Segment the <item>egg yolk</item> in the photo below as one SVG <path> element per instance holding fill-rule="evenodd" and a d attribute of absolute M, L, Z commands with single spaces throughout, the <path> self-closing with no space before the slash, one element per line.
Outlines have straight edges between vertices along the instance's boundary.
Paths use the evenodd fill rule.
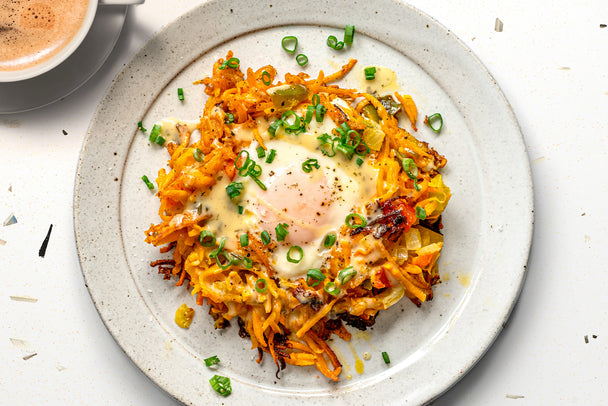
<path fill-rule="evenodd" d="M 306 173 L 301 169 L 301 164 L 292 163 L 285 167 L 269 172 L 261 179 L 268 189 L 265 193 L 259 193 L 258 198 L 252 204 L 252 209 L 258 214 L 260 221 L 260 228 L 272 233 L 276 225 L 280 223 L 287 223 L 289 232 L 286 241 L 295 244 L 302 245 L 310 242 L 317 237 L 315 231 L 330 223 L 334 219 L 329 215 L 334 199 L 335 191 L 323 171 L 317 170 Z"/>

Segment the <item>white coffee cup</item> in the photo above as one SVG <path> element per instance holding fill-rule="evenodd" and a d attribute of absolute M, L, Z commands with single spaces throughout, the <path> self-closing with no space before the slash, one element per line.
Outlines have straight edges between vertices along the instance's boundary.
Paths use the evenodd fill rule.
<path fill-rule="evenodd" d="M 32 65 L 12 70 L 4 70 L 0 69 L 0 82 L 14 82 L 29 79 L 40 75 L 54 68 L 68 58 L 80 45 L 88 33 L 94 20 L 98 5 L 124 5 L 141 4 L 146 0 L 88 0 L 88 2 L 85 15 L 81 25 L 70 40 L 57 50 L 50 57 Z M 53 0 L 48 0 L 51 4 Z"/>

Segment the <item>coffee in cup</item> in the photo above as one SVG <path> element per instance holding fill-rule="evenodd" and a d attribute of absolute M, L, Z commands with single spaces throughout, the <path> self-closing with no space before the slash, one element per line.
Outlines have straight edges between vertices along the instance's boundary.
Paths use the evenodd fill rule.
<path fill-rule="evenodd" d="M 0 75 L 10 75 L 17 72 L 26 72 L 26 77 L 28 71 L 47 70 L 58 63 L 51 62 L 55 59 L 61 59 L 58 55 L 64 53 L 69 54 L 77 47 L 84 37 L 94 17 L 97 1 L 85 0 L 0 0 Z"/>

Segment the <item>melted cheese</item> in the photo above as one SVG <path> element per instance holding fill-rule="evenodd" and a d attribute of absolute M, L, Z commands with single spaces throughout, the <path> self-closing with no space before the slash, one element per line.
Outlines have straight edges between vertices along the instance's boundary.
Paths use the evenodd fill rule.
<path fill-rule="evenodd" d="M 400 90 L 400 89 L 395 72 L 388 68 L 380 66 L 373 66 L 376 68 L 375 79 L 371 80 L 366 80 L 365 77 L 364 70 L 362 69 L 359 76 L 359 89 L 364 89 L 365 92 L 373 94 L 385 95 L 384 94 Z"/>

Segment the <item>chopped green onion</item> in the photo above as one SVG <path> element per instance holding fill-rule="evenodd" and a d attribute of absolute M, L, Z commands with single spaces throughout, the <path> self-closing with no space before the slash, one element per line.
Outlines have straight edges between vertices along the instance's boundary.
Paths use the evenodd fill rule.
<path fill-rule="evenodd" d="M 315 117 L 317 122 L 322 122 L 324 118 L 324 116 L 327 110 L 326 107 L 321 104 L 317 104 L 315 108 Z"/>
<path fill-rule="evenodd" d="M 419 172 L 417 167 L 414 161 L 410 158 L 404 158 L 401 163 L 404 170 L 407 175 L 410 179 L 412 179 L 416 180 Z"/>
<path fill-rule="evenodd" d="M 360 156 L 367 156 L 372 150 L 362 141 L 361 136 L 357 131 L 351 129 L 348 123 L 344 122 L 333 130 L 339 135 L 333 137 L 326 133 L 316 138 L 321 142 L 320 149 L 327 156 L 332 157 L 336 155 L 337 151 L 341 152 L 350 160 L 356 154 Z"/>
<path fill-rule="evenodd" d="M 261 159 L 261 158 L 265 157 L 266 151 L 265 153 L 265 149 L 261 146 L 256 147 L 257 157 Z"/>
<path fill-rule="evenodd" d="M 335 50 L 339 50 L 343 48 L 344 46 L 344 42 L 340 41 L 338 41 L 336 37 L 332 35 L 330 35 L 327 39 L 327 41 L 326 42 L 329 47 Z"/>
<path fill-rule="evenodd" d="M 137 124 L 138 131 L 139 130 L 143 131 L 141 132 L 145 132 L 148 130 L 143 127 L 142 121 L 139 121 Z"/>
<path fill-rule="evenodd" d="M 270 234 L 267 232 L 269 231 L 265 231 L 261 232 L 261 240 L 264 245 L 268 245 L 270 243 L 271 239 Z"/>
<path fill-rule="evenodd" d="M 355 149 L 354 153 L 360 156 L 364 156 L 368 155 L 371 151 L 371 149 L 366 145 L 364 141 L 360 140 L 359 143 Z"/>
<path fill-rule="evenodd" d="M 261 79 L 264 84 L 264 85 L 269 86 L 271 83 L 272 79 L 270 73 L 265 70 L 264 70 L 261 75 Z"/>
<path fill-rule="evenodd" d="M 214 355 L 214 356 L 204 359 L 204 361 L 207 367 L 211 367 L 220 363 L 219 357 Z"/>
<path fill-rule="evenodd" d="M 355 26 L 353 25 L 346 25 L 345 29 L 344 42 L 344 43 L 348 45 L 352 44 L 355 31 Z"/>
<path fill-rule="evenodd" d="M 156 141 L 156 137 L 158 137 L 160 133 L 161 127 L 159 124 L 155 124 L 153 127 L 149 136 L 149 140 L 152 142 L 154 142 Z"/>
<path fill-rule="evenodd" d="M 234 69 L 238 68 L 240 63 L 240 61 L 238 58 L 234 57 L 231 58 L 224 62 L 222 64 L 219 68 L 220 70 L 224 70 L 227 67 Z"/>
<path fill-rule="evenodd" d="M 234 164 L 236 169 L 239 171 L 243 170 L 241 169 L 246 169 L 252 160 L 250 158 L 249 152 L 246 150 L 241 150 L 237 156 L 237 157 Z M 241 156 L 245 157 L 242 165 L 239 166 L 239 161 L 241 161 Z"/>
<path fill-rule="evenodd" d="M 249 241 L 248 234 L 246 233 L 242 233 L 240 237 L 240 243 L 241 247 L 245 247 L 249 245 Z"/>
<path fill-rule="evenodd" d="M 364 162 L 362 158 L 360 157 L 358 157 L 356 161 L 356 164 L 359 166 L 361 166 L 363 163 Z"/>
<path fill-rule="evenodd" d="M 336 240 L 336 235 L 334 234 L 328 234 L 325 238 L 323 243 L 325 248 L 329 248 L 329 247 L 333 246 Z"/>
<path fill-rule="evenodd" d="M 234 114 L 228 112 L 228 113 L 225 114 L 225 124 L 229 124 L 227 125 L 234 123 Z"/>
<path fill-rule="evenodd" d="M 268 163 L 272 163 L 276 155 L 276 150 L 272 149 L 270 150 L 265 162 Z"/>
<path fill-rule="evenodd" d="M 246 269 L 251 269 L 253 264 L 252 260 L 250 258 L 246 257 L 242 257 L 239 262 L 241 262 Z"/>
<path fill-rule="evenodd" d="M 248 176 L 257 178 L 262 175 L 262 170 L 261 166 L 253 161 L 252 160 L 253 164 L 250 165 L 248 170 L 247 173 Z"/>
<path fill-rule="evenodd" d="M 178 88 L 177 91 L 178 98 L 180 101 L 184 101 L 184 93 L 183 88 Z"/>
<path fill-rule="evenodd" d="M 260 188 L 265 191 L 267 190 L 267 188 L 264 183 L 263 183 L 259 180 L 257 176 L 255 176 L 252 174 L 248 175 L 253 179 Z"/>
<path fill-rule="evenodd" d="M 421 220 L 425 220 L 426 218 L 426 211 L 423 207 L 419 206 L 416 206 L 415 213 L 416 217 Z"/>
<path fill-rule="evenodd" d="M 242 190 L 243 190 L 243 184 L 239 182 L 233 182 L 226 186 L 226 191 L 230 199 L 232 199 L 240 195 Z"/>
<path fill-rule="evenodd" d="M 294 54 L 297 47 L 298 41 L 296 37 L 294 36 L 285 36 L 284 38 L 283 36 L 281 43 L 282 47 L 285 51 L 289 53 Z"/>
<path fill-rule="evenodd" d="M 255 282 L 255 288 L 258 293 L 265 293 L 267 289 L 267 282 L 265 279 L 261 278 Z"/>
<path fill-rule="evenodd" d="M 332 138 L 329 134 L 325 133 L 324 133 L 320 136 L 316 138 L 323 144 L 326 143 L 331 143 L 332 139 Z"/>
<path fill-rule="evenodd" d="M 434 132 L 439 133 L 441 130 L 443 125 L 443 121 L 442 117 L 440 113 L 436 113 L 429 116 L 427 117 L 425 121 L 428 125 Z M 434 124 L 438 122 L 438 125 Z"/>
<path fill-rule="evenodd" d="M 311 97 L 312 105 L 316 107 L 319 103 L 320 105 L 320 98 L 319 94 L 313 94 L 312 99 Z"/>
<path fill-rule="evenodd" d="M 243 214 L 244 210 L 243 206 L 241 205 L 239 205 L 238 208 L 238 214 Z"/>
<path fill-rule="evenodd" d="M 230 262 L 230 264 L 224 266 L 223 269 L 227 269 L 229 266 L 234 265 L 236 266 L 241 265 L 246 269 L 251 269 L 253 263 L 251 259 L 237 254 L 228 254 L 224 251 L 222 251 L 222 253 Z M 222 264 L 218 263 L 219 266 L 222 267 Z"/>
<path fill-rule="evenodd" d="M 270 125 L 267 132 L 273 136 L 275 136 L 278 129 L 280 127 L 284 124 L 283 123 L 281 119 L 277 119 Z"/>
<path fill-rule="evenodd" d="M 313 269 L 309 269 L 307 272 L 307 277 L 306 282 L 310 287 L 314 287 L 320 284 L 320 282 L 324 280 L 327 277 L 319 270 L 321 269 L 314 268 Z"/>
<path fill-rule="evenodd" d="M 239 262 L 229 253 L 223 250 L 220 250 L 215 257 L 216 262 L 219 267 L 224 270 L 229 268 L 230 266 L 235 265 Z M 223 256 L 223 261 L 222 259 Z"/>
<path fill-rule="evenodd" d="M 199 235 L 199 241 L 202 246 L 209 247 L 215 246 L 216 240 L 216 238 L 212 232 L 207 230 L 202 230 Z"/>
<path fill-rule="evenodd" d="M 150 133 L 149 140 L 150 141 L 162 146 L 165 142 L 165 140 L 160 134 L 161 129 L 161 125 L 157 124 L 155 124 L 152 129 Z"/>
<path fill-rule="evenodd" d="M 231 387 L 230 378 L 217 375 L 214 375 L 209 381 L 213 389 L 218 393 L 223 396 L 228 396 L 231 392 L 232 388 Z"/>
<path fill-rule="evenodd" d="M 305 123 L 307 124 L 311 122 L 314 114 L 315 112 L 315 107 L 312 105 L 308 105 L 307 108 L 306 114 L 304 120 Z"/>
<path fill-rule="evenodd" d="M 297 63 L 301 66 L 305 66 L 308 62 L 308 58 L 306 55 L 302 54 L 298 54 L 296 57 L 296 59 Z"/>
<path fill-rule="evenodd" d="M 336 286 L 335 282 L 329 282 L 325 284 L 324 289 L 326 292 L 334 296 L 337 296 L 340 292 L 340 288 Z"/>
<path fill-rule="evenodd" d="M 275 228 L 276 235 L 277 239 L 277 241 L 284 241 L 286 236 L 289 232 L 287 229 L 288 225 L 285 223 L 279 223 Z"/>
<path fill-rule="evenodd" d="M 337 278 L 341 285 L 345 284 L 349 281 L 356 275 L 357 271 L 351 266 L 346 268 L 339 271 Z"/>
<path fill-rule="evenodd" d="M 390 364 L 390 360 L 389 356 L 387 352 L 382 352 L 382 357 L 384 361 L 386 364 Z"/>
<path fill-rule="evenodd" d="M 338 144 L 334 146 L 335 150 L 342 152 L 346 157 L 350 160 L 354 154 L 354 149 L 350 146 L 346 144 L 340 143 L 336 143 Z"/>
<path fill-rule="evenodd" d="M 342 136 L 345 136 L 347 132 L 351 131 L 351 129 L 348 123 L 349 122 L 343 122 L 340 126 L 335 129 L 338 134 Z"/>
<path fill-rule="evenodd" d="M 417 179 L 414 179 L 413 181 L 414 187 L 416 191 L 420 191 L 421 190 L 421 186 L 418 184 Z"/>
<path fill-rule="evenodd" d="M 218 248 L 213 251 L 209 254 L 209 258 L 215 258 L 222 252 L 225 245 L 226 239 L 225 237 L 222 237 L 218 246 Z M 199 237 L 199 242 L 200 240 L 200 235 Z"/>
<path fill-rule="evenodd" d="M 145 174 L 144 176 L 143 174 L 142 179 L 144 183 L 145 183 L 148 188 L 148 189 L 152 190 L 156 187 L 154 185 Z"/>
<path fill-rule="evenodd" d="M 366 67 L 364 70 L 365 78 L 367 80 L 371 80 L 375 79 L 376 67 L 372 67 L 374 66 L 370 67 Z"/>
<path fill-rule="evenodd" d="M 336 155 L 335 146 L 335 139 L 332 139 L 332 138 L 329 134 L 325 133 L 320 136 L 316 138 L 321 142 L 320 149 L 323 153 L 324 154 L 329 157 L 332 157 Z"/>
<path fill-rule="evenodd" d="M 298 134 L 305 131 L 305 127 L 303 123 L 304 119 L 292 110 L 286 110 L 283 114 L 280 120 L 285 128 L 286 133 L 293 133 Z M 292 118 L 293 118 L 293 123 L 289 124 Z"/>
<path fill-rule="evenodd" d="M 299 246 L 295 245 L 290 247 L 287 253 L 287 261 L 291 263 L 299 263 L 303 258 L 304 254 L 303 249 Z M 294 257 L 292 257 L 292 251 L 294 251 L 298 254 Z"/>
<path fill-rule="evenodd" d="M 354 213 L 350 213 L 352 214 L 347 215 L 345 222 L 346 225 L 351 228 L 360 228 L 364 227 L 368 224 L 367 223 L 366 219 L 362 216 L 361 215 Z M 351 221 L 356 218 L 359 220 L 359 224 L 355 221 Z"/>
<path fill-rule="evenodd" d="M 252 174 L 255 176 L 255 173 L 257 173 L 256 167 L 257 163 L 248 157 L 245 159 L 245 163 L 240 167 L 236 169 L 238 169 L 238 174 L 243 177 L 248 176 Z M 261 172 L 261 168 L 259 168 L 260 173 Z M 238 156 L 237 158 L 237 163 L 238 161 Z"/>
<path fill-rule="evenodd" d="M 199 148 L 195 148 L 192 153 L 194 158 L 197 162 L 202 162 L 204 158 L 204 156 L 203 152 Z"/>
<path fill-rule="evenodd" d="M 346 139 L 346 143 L 345 144 L 351 147 L 353 151 L 358 147 L 361 142 L 361 136 L 357 131 L 353 130 L 348 130 L 345 135 Z"/>
<path fill-rule="evenodd" d="M 237 58 L 233 57 L 228 60 L 228 67 L 235 69 L 238 68 L 239 64 L 240 64 L 240 60 Z"/>
<path fill-rule="evenodd" d="M 308 159 L 302 164 L 302 168 L 305 173 L 310 173 L 313 169 L 314 168 L 319 170 L 320 166 L 317 159 Z"/>
<path fill-rule="evenodd" d="M 233 255 L 224 250 L 222 250 L 215 256 L 216 264 L 223 270 L 225 270 L 229 268 L 233 265 L 237 265 L 238 261 L 233 257 Z"/>

